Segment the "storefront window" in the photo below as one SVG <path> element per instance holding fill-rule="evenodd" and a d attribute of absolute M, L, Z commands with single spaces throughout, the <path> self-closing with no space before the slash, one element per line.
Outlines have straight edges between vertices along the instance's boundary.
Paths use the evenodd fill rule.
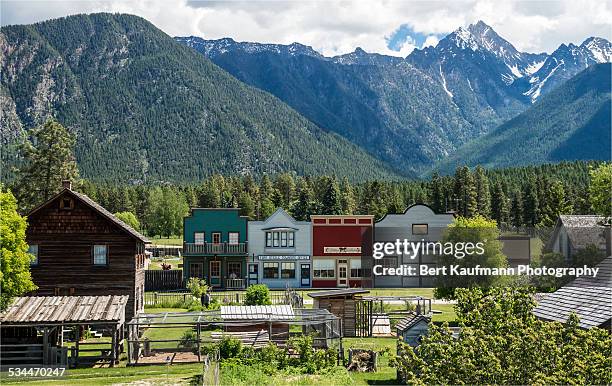
<path fill-rule="evenodd" d="M 228 262 L 227 265 L 227 270 L 228 270 L 227 274 L 230 279 L 234 279 L 242 277 L 241 276 L 241 263 L 239 262 Z"/>
<path fill-rule="evenodd" d="M 263 263 L 263 277 L 267 279 L 275 279 L 279 278 L 279 263 L 275 262 L 267 262 Z"/>
<path fill-rule="evenodd" d="M 335 278 L 335 260 L 331 259 L 317 259 L 313 261 L 313 278 Z"/>
<path fill-rule="evenodd" d="M 350 262 L 350 273 L 351 277 L 355 278 L 362 277 L 363 274 L 361 266 L 361 260 L 359 259 L 352 259 Z"/>
<path fill-rule="evenodd" d="M 285 262 L 281 263 L 281 278 L 286 279 L 291 279 L 295 278 L 295 263 L 293 262 Z"/>

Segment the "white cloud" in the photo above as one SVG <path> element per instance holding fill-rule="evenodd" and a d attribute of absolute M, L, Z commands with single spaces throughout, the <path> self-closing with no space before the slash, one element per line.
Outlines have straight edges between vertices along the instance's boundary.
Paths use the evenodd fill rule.
<path fill-rule="evenodd" d="M 386 39 L 401 25 L 409 25 L 414 31 L 427 36 L 424 46 L 437 44 L 438 36 L 481 19 L 521 50 L 536 52 L 554 50 L 561 43 L 580 43 L 586 38 L 593 35 L 611 39 L 612 6 L 610 1 L 589 0 L 580 2 L 571 0 L 530 2 L 522 1 L 467 0 L 457 1 L 287 1 L 186 1 L 138 0 L 26 1 L 1 1 L 1 25 L 29 23 L 75 13 L 108 12 L 119 12 L 136 14 L 147 19 L 170 35 L 196 35 L 211 39 L 230 37 L 240 41 L 253 41 L 288 44 L 295 41 L 309 45 L 326 55 L 344 54 L 360 47 L 369 52 L 377 52 L 404 57 L 415 48 L 414 42 L 406 41 L 397 52 L 388 48 Z"/>

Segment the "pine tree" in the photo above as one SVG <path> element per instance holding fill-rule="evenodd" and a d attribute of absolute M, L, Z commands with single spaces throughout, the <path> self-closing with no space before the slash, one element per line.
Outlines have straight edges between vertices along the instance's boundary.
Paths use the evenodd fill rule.
<path fill-rule="evenodd" d="M 526 185 L 524 191 L 524 199 L 523 210 L 524 224 L 527 226 L 533 227 L 540 222 L 541 215 L 540 206 L 536 184 L 534 180 L 530 180 Z"/>
<path fill-rule="evenodd" d="M 566 199 L 565 191 L 563 185 L 560 181 L 556 180 L 548 185 L 546 197 L 547 197 L 545 208 L 543 211 L 541 221 L 541 225 L 550 227 L 554 226 L 560 214 L 568 214 L 572 213 L 572 205 Z"/>
<path fill-rule="evenodd" d="M 238 203 L 240 210 L 240 215 L 249 217 L 251 220 L 255 218 L 255 205 L 252 198 L 248 192 L 244 191 L 239 196 Z"/>
<path fill-rule="evenodd" d="M 294 200 L 295 196 L 295 183 L 293 178 L 291 174 L 287 173 L 282 173 L 277 176 L 275 180 L 275 189 L 278 193 L 279 201 L 277 205 L 284 208 L 288 210 Z"/>
<path fill-rule="evenodd" d="M 446 211 L 445 199 L 446 199 L 444 186 L 441 178 L 438 172 L 436 170 L 432 175 L 431 181 L 429 184 L 429 202 L 434 212 L 438 213 L 442 213 Z"/>
<path fill-rule="evenodd" d="M 389 204 L 387 205 L 387 209 L 386 213 L 399 214 L 403 213 L 406 208 L 405 207 L 403 199 L 399 190 L 397 186 L 393 186 L 391 189 L 390 196 L 388 200 Z"/>
<path fill-rule="evenodd" d="M 460 215 L 464 217 L 472 217 L 476 214 L 478 209 L 477 200 L 477 194 L 473 175 L 467 166 L 457 168 L 455 173 L 454 192 L 454 197 L 457 201 L 457 210 Z"/>
<path fill-rule="evenodd" d="M 70 132 L 58 122 L 54 120 L 49 120 L 44 124 L 31 131 L 32 140 L 25 141 L 20 147 L 20 151 L 23 162 L 21 167 L 16 170 L 16 180 L 13 190 L 16 195 L 20 208 L 24 210 L 30 208 L 47 200 L 62 188 L 62 180 L 69 180 L 76 183 L 78 176 L 78 171 L 74 153 L 76 141 L 76 136 Z"/>
<path fill-rule="evenodd" d="M 352 187 L 347 177 L 343 177 L 340 189 L 341 191 L 341 198 L 342 214 L 354 214 L 356 210 L 356 205 L 354 192 Z"/>
<path fill-rule="evenodd" d="M 342 214 L 342 209 L 340 193 L 337 181 L 334 175 L 331 177 L 326 177 L 325 188 L 324 193 L 322 199 L 322 206 L 323 214 L 332 215 L 337 215 Z"/>
<path fill-rule="evenodd" d="M 211 178 L 206 180 L 202 186 L 200 192 L 198 202 L 199 207 L 204 208 L 217 208 L 221 207 L 221 192 L 214 179 Z"/>
<path fill-rule="evenodd" d="M 502 187 L 501 183 L 497 182 L 494 186 L 493 193 L 491 201 L 492 217 L 496 220 L 498 224 L 503 224 L 508 223 L 509 219 L 509 204 L 508 199 Z"/>
<path fill-rule="evenodd" d="M 297 190 L 298 198 L 295 202 L 292 209 L 292 214 L 295 219 L 299 221 L 308 221 L 311 214 L 315 214 L 316 212 L 314 209 L 315 205 L 314 198 L 314 193 L 308 181 L 302 178 L 298 181 Z"/>
<path fill-rule="evenodd" d="M 476 167 L 474 176 L 476 189 L 477 205 L 477 213 L 483 216 L 488 218 L 490 216 L 491 206 L 491 197 L 489 187 L 489 180 L 486 174 L 484 169 L 480 165 Z"/>
<path fill-rule="evenodd" d="M 520 190 L 517 190 L 513 196 L 511 208 L 511 222 L 513 226 L 518 228 L 522 225 L 524 220 L 522 195 Z"/>

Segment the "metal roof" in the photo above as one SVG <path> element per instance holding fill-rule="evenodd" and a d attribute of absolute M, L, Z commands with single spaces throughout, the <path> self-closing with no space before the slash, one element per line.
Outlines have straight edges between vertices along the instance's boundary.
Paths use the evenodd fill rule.
<path fill-rule="evenodd" d="M 20 324 L 38 325 L 69 323 L 90 323 L 119 322 L 123 321 L 125 317 L 125 309 L 128 299 L 127 295 L 115 296 L 109 295 L 107 296 L 42 296 L 20 297 L 16 298 L 6 311 L 0 314 L 0 323 L 5 325 Z"/>
<path fill-rule="evenodd" d="M 397 323 L 395 327 L 398 332 L 404 331 L 414 326 L 421 321 L 425 321 L 423 322 L 429 323 L 430 319 L 422 314 L 411 313 L 405 318 L 401 320 Z"/>
<path fill-rule="evenodd" d="M 260 320 L 264 319 L 279 320 L 291 320 L 295 318 L 294 310 L 291 305 L 258 305 L 256 306 L 221 306 L 220 312 L 221 314 L 221 318 L 225 320 Z"/>
<path fill-rule="evenodd" d="M 354 289 L 342 289 L 326 291 L 320 291 L 309 293 L 308 294 L 311 298 L 315 298 L 334 297 L 352 295 L 368 293 L 370 291 L 366 289 L 356 288 Z"/>
<path fill-rule="evenodd" d="M 611 328 L 610 323 L 612 319 L 612 256 L 609 256 L 596 266 L 600 269 L 596 277 L 580 277 L 551 294 L 547 294 L 533 311 L 534 315 L 541 319 L 553 321 L 566 322 L 571 313 L 575 313 L 580 318 L 580 326 L 584 328 L 601 327 Z"/>

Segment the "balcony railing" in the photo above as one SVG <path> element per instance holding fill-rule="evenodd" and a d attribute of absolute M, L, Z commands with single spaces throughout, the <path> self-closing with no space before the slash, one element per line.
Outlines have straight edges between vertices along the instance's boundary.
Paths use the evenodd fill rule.
<path fill-rule="evenodd" d="M 226 279 L 226 289 L 242 289 L 246 288 L 246 280 L 244 279 L 239 279 L 235 278 L 233 279 L 230 278 Z"/>
<path fill-rule="evenodd" d="M 242 255 L 247 253 L 247 243 L 238 243 L 234 244 L 226 243 L 206 243 L 202 244 L 188 243 L 184 243 L 183 253 L 187 255 L 190 254 L 204 254 L 208 255 L 215 254 L 238 255 Z"/>

